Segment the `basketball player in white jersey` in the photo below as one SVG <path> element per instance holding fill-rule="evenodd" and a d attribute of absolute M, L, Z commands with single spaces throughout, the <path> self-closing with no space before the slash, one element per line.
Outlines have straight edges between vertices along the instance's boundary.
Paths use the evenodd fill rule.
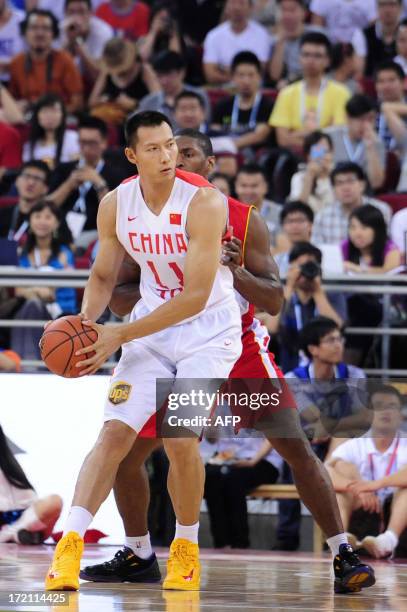
<path fill-rule="evenodd" d="M 242 350 L 240 310 L 234 295 L 232 274 L 227 267 L 221 265 L 221 242 L 227 228 L 227 203 L 220 193 L 201 177 L 176 169 L 178 149 L 168 119 L 160 113 L 147 111 L 130 116 L 126 125 L 126 157 L 138 167 L 139 176 L 131 178 L 102 200 L 98 216 L 99 251 L 86 287 L 82 307 L 82 317 L 98 334 L 98 341 L 91 347 L 79 353 L 85 355 L 79 365 L 82 375 L 94 372 L 123 344 L 122 356 L 113 376 L 105 411 L 105 423 L 95 446 L 86 459 L 79 475 L 72 507 L 46 579 L 46 590 L 78 590 L 84 534 L 98 509 L 111 490 L 118 467 L 131 448 L 138 433 L 160 405 L 156 405 L 156 379 L 170 379 L 171 385 L 167 392 L 183 389 L 183 379 L 226 379 Z M 177 520 L 175 537 L 170 550 L 167 575 L 163 585 L 165 589 L 199 590 L 200 572 L 198 549 L 198 520 L 203 493 L 204 471 L 198 448 L 198 436 L 190 437 L 169 437 L 164 442 L 170 465 L 169 487 Z M 126 251 L 141 267 L 140 291 L 142 298 L 135 306 L 135 321 L 117 326 L 103 326 L 95 324 L 109 303 L 121 263 Z M 84 353 L 94 351 L 94 355 L 88 359 Z"/>

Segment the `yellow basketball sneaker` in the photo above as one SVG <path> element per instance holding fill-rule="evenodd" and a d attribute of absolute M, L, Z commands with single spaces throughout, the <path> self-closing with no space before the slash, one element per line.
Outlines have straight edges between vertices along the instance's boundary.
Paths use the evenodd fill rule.
<path fill-rule="evenodd" d="M 53 561 L 46 577 L 45 586 L 46 591 L 62 590 L 63 591 L 75 591 L 79 589 L 79 582 L 80 562 L 84 547 L 83 539 L 75 532 L 70 532 L 60 540 L 55 550 Z"/>
<path fill-rule="evenodd" d="M 163 589 L 175 590 L 196 591 L 200 589 L 200 574 L 199 551 L 199 546 L 185 539 L 179 538 L 171 543 L 169 558 L 167 564 L 167 575 L 163 585 Z"/>

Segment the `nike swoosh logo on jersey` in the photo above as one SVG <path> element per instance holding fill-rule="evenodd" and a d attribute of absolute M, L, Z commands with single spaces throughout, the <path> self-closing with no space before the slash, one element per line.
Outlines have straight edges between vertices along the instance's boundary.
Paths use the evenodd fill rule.
<path fill-rule="evenodd" d="M 139 217 L 136 216 L 134 217 L 128 217 L 128 221 L 131 221 L 129 222 L 133 221 Z"/>

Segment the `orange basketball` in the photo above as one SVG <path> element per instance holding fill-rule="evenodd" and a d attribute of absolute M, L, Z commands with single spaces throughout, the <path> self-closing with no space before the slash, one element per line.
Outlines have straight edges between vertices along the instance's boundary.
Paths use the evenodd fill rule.
<path fill-rule="evenodd" d="M 77 315 L 60 317 L 49 324 L 41 338 L 40 345 L 41 357 L 50 371 L 58 375 L 68 378 L 75 378 L 79 376 L 80 370 L 75 366 L 80 361 L 92 356 L 94 353 L 78 356 L 74 355 L 78 350 L 94 344 L 98 337 L 97 332 L 90 328 L 82 325 L 82 319 Z"/>

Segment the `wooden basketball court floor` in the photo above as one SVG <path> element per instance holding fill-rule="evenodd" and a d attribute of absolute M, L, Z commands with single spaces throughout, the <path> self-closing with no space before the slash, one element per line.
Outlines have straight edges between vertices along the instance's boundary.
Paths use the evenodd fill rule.
<path fill-rule="evenodd" d="M 69 605 L 19 605 L 7 603 L 11 593 L 32 591 L 39 592 L 43 590 L 43 579 L 53 553 L 53 546 L 26 547 L 9 544 L 0 546 L 0 611 L 11 610 L 66 612 L 114 612 L 129 611 L 152 612 L 262 612 L 266 610 L 307 612 L 320 611 L 346 612 L 350 611 L 407 612 L 407 564 L 401 561 L 375 562 L 377 581 L 375 586 L 358 594 L 347 596 L 333 595 L 330 554 L 316 556 L 312 554 L 300 553 L 235 552 L 231 553 L 206 550 L 201 550 L 202 574 L 202 588 L 200 593 L 162 591 L 159 584 L 99 584 L 82 582 L 80 593 L 70 594 Z M 87 547 L 82 565 L 110 559 L 117 549 L 109 546 L 92 545 Z M 161 549 L 158 553 L 161 568 L 164 575 L 167 551 Z"/>

